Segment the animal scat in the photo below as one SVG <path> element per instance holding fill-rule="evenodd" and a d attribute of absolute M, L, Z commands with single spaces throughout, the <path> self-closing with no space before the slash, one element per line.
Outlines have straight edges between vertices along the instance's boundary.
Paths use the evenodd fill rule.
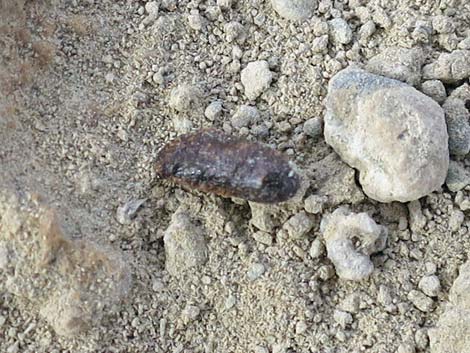
<path fill-rule="evenodd" d="M 226 134 L 216 129 L 204 129 L 197 132 L 183 135 L 179 138 L 165 145 L 158 155 L 156 167 L 157 174 L 162 178 L 171 180 L 181 185 L 227 197 L 236 197 L 260 203 L 278 203 L 288 200 L 296 194 L 301 184 L 301 178 L 284 155 L 277 151 L 264 145 Z"/>

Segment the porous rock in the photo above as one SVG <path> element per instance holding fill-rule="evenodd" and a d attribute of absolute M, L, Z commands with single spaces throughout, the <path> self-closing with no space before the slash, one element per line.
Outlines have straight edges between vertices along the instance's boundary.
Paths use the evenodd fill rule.
<path fill-rule="evenodd" d="M 352 31 L 348 23 L 344 19 L 340 18 L 336 18 L 328 22 L 330 31 L 330 35 L 334 43 L 341 44 L 347 44 L 352 41 L 353 35 Z"/>
<path fill-rule="evenodd" d="M 418 85 L 421 80 L 421 68 L 424 62 L 425 57 L 421 49 L 417 48 L 409 49 L 405 48 L 391 47 L 386 49 L 379 54 L 370 59 L 365 68 L 370 72 L 379 75 L 381 75 L 404 82 L 414 86 Z"/>
<path fill-rule="evenodd" d="M 470 117 L 470 113 L 466 107 L 463 100 L 455 98 L 448 98 L 443 105 L 446 119 L 449 138 L 449 151 L 451 155 L 464 156 L 470 152 L 470 125 L 469 121 Z"/>
<path fill-rule="evenodd" d="M 300 21 L 305 20 L 309 18 L 313 15 L 313 11 L 317 8 L 318 4 L 317 0 L 271 0 L 272 6 L 275 11 L 282 17 L 294 21 Z"/>
<path fill-rule="evenodd" d="M 250 62 L 241 72 L 241 81 L 244 87 L 246 97 L 250 100 L 254 100 L 260 96 L 270 85 L 273 77 L 272 73 L 269 69 L 268 61 L 261 60 L 261 61 Z"/>
<path fill-rule="evenodd" d="M 386 228 L 377 224 L 370 216 L 365 213 L 353 213 L 345 207 L 340 207 L 331 214 L 324 216 L 320 225 L 320 229 L 323 234 L 327 250 L 327 256 L 333 263 L 337 273 L 340 278 L 348 280 L 359 281 L 370 276 L 374 269 L 374 265 L 371 261 L 369 256 L 374 253 L 381 251 L 385 248 L 387 239 L 388 232 Z"/>
<path fill-rule="evenodd" d="M 450 191 L 455 192 L 461 190 L 465 187 L 470 184 L 470 174 L 459 162 L 451 160 L 449 166 L 448 172 L 446 180 L 446 184 Z"/>
<path fill-rule="evenodd" d="M 399 81 L 372 74 L 358 68 L 348 68 L 335 75 L 329 83 L 329 91 L 327 97 L 324 133 L 326 142 L 331 145 L 346 163 L 359 170 L 359 179 L 364 191 L 369 197 L 382 202 L 400 201 L 405 202 L 417 199 L 438 189 L 444 183 L 449 161 L 447 131 L 443 111 L 435 101 L 408 85 Z"/>
<path fill-rule="evenodd" d="M 199 101 L 201 96 L 201 92 L 196 86 L 188 84 L 182 84 L 172 89 L 170 93 L 169 102 L 169 106 L 179 112 L 187 112 L 193 109 L 199 105 Z"/>
<path fill-rule="evenodd" d="M 437 79 L 447 83 L 455 83 L 470 76 L 470 51 L 466 50 L 455 50 L 450 53 L 441 53 L 437 60 L 423 67 L 423 78 L 428 79 Z"/>
<path fill-rule="evenodd" d="M 188 213 L 183 210 L 178 209 L 172 216 L 170 224 L 166 230 L 164 236 L 164 242 L 166 258 L 165 266 L 167 271 L 172 275 L 178 276 L 188 269 L 203 265 L 207 259 L 207 246 L 202 229 L 192 221 Z"/>

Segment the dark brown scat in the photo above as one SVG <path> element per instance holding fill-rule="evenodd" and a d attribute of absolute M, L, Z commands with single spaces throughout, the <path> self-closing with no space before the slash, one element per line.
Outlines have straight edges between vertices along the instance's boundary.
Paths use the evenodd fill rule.
<path fill-rule="evenodd" d="M 301 179 L 285 156 L 277 151 L 259 143 L 255 143 L 236 137 L 228 135 L 215 129 L 205 129 L 194 133 L 186 134 L 164 146 L 157 158 L 156 172 L 162 178 L 171 180 L 178 184 L 203 191 L 227 197 L 236 197 L 260 203 L 277 203 L 286 201 L 295 195 L 301 186 Z"/>

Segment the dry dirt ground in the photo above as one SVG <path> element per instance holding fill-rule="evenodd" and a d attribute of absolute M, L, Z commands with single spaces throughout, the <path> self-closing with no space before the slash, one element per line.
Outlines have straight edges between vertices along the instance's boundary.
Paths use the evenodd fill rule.
<path fill-rule="evenodd" d="M 0 237 L 0 352 L 252 352 L 256 353 L 307 352 L 431 352 L 427 331 L 435 326 L 447 303 L 450 289 L 470 251 L 470 219 L 467 211 L 462 222 L 452 220 L 453 214 L 470 195 L 469 187 L 457 193 L 444 188 L 420 200 L 422 223 L 413 226 L 406 203 L 378 203 L 364 196 L 351 168 L 344 165 L 307 120 L 322 119 L 329 78 L 351 63 L 364 63 L 387 47 L 422 48 L 430 61 L 470 35 L 470 8 L 466 0 L 355 0 L 321 1 L 311 20 L 299 23 L 280 18 L 268 0 L 158 0 L 158 14 L 143 1 L 79 0 L 0 0 L 0 192 L 0 230 L 18 238 Z M 282 223 L 305 208 L 303 202 L 260 209 L 242 200 L 234 200 L 183 189 L 155 178 L 154 163 L 159 148 L 178 135 L 204 127 L 213 127 L 265 143 L 285 152 L 306 174 L 311 181 L 306 196 L 322 191 L 329 199 L 319 214 L 309 213 L 314 226 L 306 236 L 293 240 L 282 231 Z M 387 249 L 372 257 L 376 269 L 369 279 L 358 282 L 339 280 L 322 247 L 319 220 L 342 204 L 349 204 L 354 211 L 364 211 L 389 230 Z M 208 261 L 194 269 L 171 276 L 165 269 L 164 234 L 176 209 L 186 209 L 205 238 Z M 266 59 L 274 76 L 270 86 L 254 101 L 246 98 L 239 73 L 249 62 Z M 442 288 L 423 312 L 409 298 L 424 275 L 438 275 Z M 329 40 L 323 48 L 315 39 L 328 34 L 328 20 L 342 16 L 352 29 L 353 39 L 345 45 Z M 172 89 L 186 85 L 191 87 L 190 109 L 179 111 L 169 104 Z M 260 116 L 242 125 L 232 118 L 242 103 L 257 107 Z M 434 16 L 447 15 L 456 29 L 446 37 L 431 30 Z M 132 219 L 118 217 L 117 209 L 132 200 L 146 199 Z M 217 100 L 223 103 L 220 114 L 205 114 L 206 106 Z M 14 269 L 9 268 L 9 251 L 19 255 Z M 459 162 L 470 171 L 470 159 L 461 157 Z"/>

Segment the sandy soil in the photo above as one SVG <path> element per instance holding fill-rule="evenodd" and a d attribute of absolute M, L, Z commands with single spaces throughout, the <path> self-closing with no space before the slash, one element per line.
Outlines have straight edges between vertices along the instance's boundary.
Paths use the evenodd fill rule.
<path fill-rule="evenodd" d="M 423 48 L 428 62 L 464 39 L 470 37 L 470 7 L 465 1 L 399 0 L 359 0 L 321 1 L 312 18 L 302 23 L 283 19 L 273 10 L 270 1 L 160 0 L 158 14 L 152 16 L 143 2 L 101 0 L 0 1 L 0 195 L 5 210 L 10 202 L 27 207 L 17 214 L 28 233 L 37 234 L 29 214 L 42 215 L 41 207 L 53 208 L 61 228 L 57 237 L 73 244 L 82 242 L 94 250 L 65 252 L 74 258 L 70 270 L 38 270 L 25 258 L 23 274 L 0 270 L 0 352 L 252 352 L 256 353 L 307 352 L 430 352 L 428 330 L 435 326 L 448 300 L 449 290 L 470 251 L 469 212 L 456 228 L 451 220 L 462 200 L 469 200 L 470 186 L 457 193 L 443 189 L 419 200 L 424 224 L 414 229 L 406 203 L 383 204 L 365 197 L 356 181 L 354 170 L 343 163 L 306 120 L 322 119 L 329 78 L 351 63 L 361 64 L 388 47 Z M 246 202 L 183 189 L 155 177 L 155 158 L 160 148 L 177 135 L 205 127 L 217 127 L 229 133 L 260 141 L 286 153 L 304 171 L 311 184 L 304 197 L 321 192 L 330 200 L 318 214 L 308 213 L 314 226 L 304 238 L 292 239 L 281 228 L 290 217 L 304 211 L 303 201 L 272 207 L 251 206 Z M 372 257 L 376 269 L 369 279 L 358 282 L 340 280 L 325 253 L 319 228 L 321 217 L 346 203 L 356 212 L 366 212 L 389 231 L 387 249 Z M 100 283 L 100 270 L 88 256 L 92 253 L 116 269 L 113 286 L 88 298 L 96 312 L 81 319 L 86 324 L 60 334 L 51 322 L 45 302 L 70 286 L 82 283 L 72 272 L 82 266 L 95 275 L 88 283 Z M 165 268 L 164 234 L 176 210 L 187 209 L 195 224 L 202 229 L 208 253 L 205 264 L 173 276 Z M 239 73 L 249 62 L 266 59 L 274 76 L 270 86 L 255 100 L 247 100 Z M 424 276 L 436 274 L 442 287 L 430 310 L 420 311 L 408 297 Z M 315 39 L 328 34 L 328 20 L 342 16 L 352 29 L 353 41 L 344 45 L 329 41 L 327 48 L 312 48 Z M 455 27 L 450 39 L 431 30 L 424 41 L 420 31 L 438 15 L 448 16 Z M 173 88 L 191 84 L 190 110 L 176 109 L 170 102 Z M 232 118 L 241 104 L 256 106 L 260 117 L 243 125 Z M 119 219 L 116 211 L 128 201 L 145 199 L 132 219 Z M 222 102 L 221 114 L 205 114 L 207 105 L 218 100 Z M 273 214 L 273 226 L 263 232 L 256 221 Z M 376 28 L 368 37 L 360 31 L 369 20 Z M 463 156 L 458 162 L 470 171 L 470 160 Z M 9 281 L 20 282 L 12 291 Z M 456 86 L 446 85 L 448 92 Z"/>

